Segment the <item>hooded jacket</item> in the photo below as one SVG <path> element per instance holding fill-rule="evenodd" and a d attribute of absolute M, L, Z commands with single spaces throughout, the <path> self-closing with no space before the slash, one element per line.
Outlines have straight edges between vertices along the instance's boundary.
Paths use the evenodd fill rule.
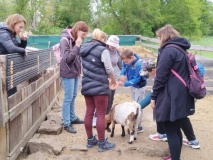
<path fill-rule="evenodd" d="M 75 42 L 70 32 L 72 30 L 67 28 L 62 31 L 61 37 L 66 37 L 69 41 L 70 43 L 68 44 L 66 40 L 67 39 L 61 39 L 60 44 L 60 48 L 62 59 L 60 63 L 60 76 L 64 78 L 75 78 L 79 76 L 81 72 L 81 62 L 80 55 L 79 50 L 80 52 L 80 47 L 76 46 L 75 43 Z"/>
<path fill-rule="evenodd" d="M 172 40 L 168 41 L 159 49 L 159 53 L 157 61 L 156 76 L 154 82 L 153 91 L 151 99 L 156 100 L 156 104 L 154 110 L 154 115 L 157 122 L 173 121 L 184 118 L 195 113 L 195 106 L 194 99 L 189 93 L 188 89 L 182 83 L 171 71 L 172 68 L 174 70 L 187 82 L 189 78 L 189 73 L 188 68 L 187 61 L 183 52 L 173 46 L 167 46 L 170 44 L 175 44 L 181 47 L 185 50 L 189 49 L 191 45 L 188 39 L 177 37 Z"/>
<path fill-rule="evenodd" d="M 27 45 L 27 41 L 20 40 L 22 41 L 20 42 L 18 41 L 14 33 L 12 33 L 12 32 L 4 22 L 1 22 L 0 25 L 0 55 L 10 54 L 14 53 L 18 53 L 25 54 L 25 49 Z"/>
<path fill-rule="evenodd" d="M 139 57 L 135 52 L 134 54 L 135 58 L 131 63 L 127 65 L 123 62 L 122 65 L 121 75 L 125 75 L 127 76 L 127 80 L 128 81 L 124 82 L 124 86 L 126 87 L 128 86 L 132 86 L 136 88 L 144 87 L 146 84 L 146 78 L 144 76 L 140 76 L 140 73 L 139 73 L 141 69 L 142 63 L 142 62 Z M 139 87 L 139 83 L 141 80 L 144 84 L 144 85 Z"/>
<path fill-rule="evenodd" d="M 82 58 L 83 72 L 82 85 L 82 89 L 81 91 L 82 95 L 89 95 L 93 96 L 96 95 L 108 95 L 110 90 L 109 89 L 108 75 L 107 74 L 105 69 L 104 64 L 101 60 L 101 56 L 103 52 L 106 48 L 106 44 L 100 41 L 96 40 L 92 40 L 92 41 L 85 44 L 81 47 L 80 52 Z"/>

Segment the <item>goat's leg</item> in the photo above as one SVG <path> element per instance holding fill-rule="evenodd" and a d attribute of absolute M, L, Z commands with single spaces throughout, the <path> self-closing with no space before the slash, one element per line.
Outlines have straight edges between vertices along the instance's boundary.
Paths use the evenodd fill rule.
<path fill-rule="evenodd" d="M 113 137 L 114 135 L 115 123 L 113 120 L 112 122 L 111 125 L 112 123 L 112 128 L 111 135 L 109 136 Z"/>
<path fill-rule="evenodd" d="M 125 136 L 125 132 L 124 127 L 125 126 L 121 125 L 122 129 L 122 133 L 121 136 L 124 137 Z"/>
<path fill-rule="evenodd" d="M 135 131 L 134 124 L 133 123 L 135 122 L 132 122 L 129 124 L 130 136 L 129 144 L 132 144 L 135 138 Z"/>

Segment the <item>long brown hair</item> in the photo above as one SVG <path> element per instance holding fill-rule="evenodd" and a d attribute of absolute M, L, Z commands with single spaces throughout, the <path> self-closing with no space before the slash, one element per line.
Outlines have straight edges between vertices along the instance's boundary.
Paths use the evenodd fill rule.
<path fill-rule="evenodd" d="M 24 22 L 25 26 L 26 24 L 26 20 L 22 15 L 18 14 L 14 14 L 12 15 L 11 15 L 8 17 L 7 18 L 5 21 L 5 22 L 11 31 L 16 34 L 14 28 L 14 27 L 17 23 Z"/>
<path fill-rule="evenodd" d="M 77 38 L 77 33 L 80 29 L 82 32 L 88 32 L 89 28 L 87 24 L 83 21 L 78 21 L 73 27 L 71 33 L 75 41 L 78 37 Z"/>
<path fill-rule="evenodd" d="M 172 27 L 172 25 L 168 24 L 158 30 L 156 32 L 156 36 L 161 38 L 162 44 L 163 44 L 168 41 L 174 39 L 176 37 L 180 36 L 179 32 Z"/>

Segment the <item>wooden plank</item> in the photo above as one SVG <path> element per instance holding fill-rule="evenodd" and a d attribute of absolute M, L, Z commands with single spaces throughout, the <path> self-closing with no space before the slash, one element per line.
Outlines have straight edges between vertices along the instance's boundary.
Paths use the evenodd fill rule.
<path fill-rule="evenodd" d="M 59 73 L 56 74 L 52 77 L 40 87 L 35 91 L 36 92 L 28 96 L 28 98 L 27 98 L 18 104 L 12 109 L 9 111 L 10 115 L 10 120 L 14 119 L 16 116 L 20 114 L 23 110 L 27 108 L 27 106 L 36 100 L 45 90 L 45 88 L 49 87 L 55 80 L 56 79 L 59 77 Z"/>
<path fill-rule="evenodd" d="M 32 121 L 33 123 L 32 118 L 32 105 L 33 104 L 29 105 L 28 110 L 28 116 L 27 123 L 28 121 L 27 125 L 27 129 L 29 130 L 33 124 Z M 31 93 L 32 95 L 32 85 L 31 84 L 27 86 L 28 92 L 28 97 Z"/>
<path fill-rule="evenodd" d="M 5 125 L 4 127 L 0 127 L 0 159 L 2 160 L 6 159 L 7 155 L 7 130 Z"/>
<path fill-rule="evenodd" d="M 22 137 L 27 133 L 28 129 L 28 120 L 27 122 L 28 118 L 28 106 L 21 114 L 22 122 L 21 126 L 22 130 L 22 136 L 21 134 Z M 22 98 L 22 102 L 26 97 L 27 99 L 28 93 L 27 87 L 25 87 L 21 90 Z"/>
<path fill-rule="evenodd" d="M 44 120 L 45 120 L 47 114 L 50 112 L 51 108 L 54 104 L 56 100 L 58 95 L 60 94 L 58 93 L 57 95 L 51 103 L 48 108 L 43 114 L 34 124 L 30 129 L 25 135 L 21 141 L 19 143 L 14 149 L 14 150 L 10 152 L 9 157 L 10 155 L 10 160 L 15 160 L 18 156 L 20 153 L 20 148 L 25 146 L 36 131 Z"/>
<path fill-rule="evenodd" d="M 5 123 L 5 113 L 7 113 L 8 112 L 7 99 L 6 81 L 6 74 L 5 76 L 6 68 L 6 56 L 0 56 L 0 127 L 3 127 Z"/>

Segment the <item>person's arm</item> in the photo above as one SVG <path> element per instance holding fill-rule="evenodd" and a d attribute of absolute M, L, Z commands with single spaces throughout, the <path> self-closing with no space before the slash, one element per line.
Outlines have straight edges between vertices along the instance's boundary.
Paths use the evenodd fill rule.
<path fill-rule="evenodd" d="M 151 90 L 139 103 L 141 107 L 141 109 L 143 109 L 149 105 L 151 101 L 151 97 L 152 93 Z"/>
<path fill-rule="evenodd" d="M 25 49 L 21 47 L 16 46 L 13 42 L 9 33 L 10 32 L 4 32 L 6 33 L 2 33 L 1 36 L 1 43 L 7 51 L 9 54 L 16 53 L 20 53 L 24 55 L 25 53 Z"/>
<path fill-rule="evenodd" d="M 172 49 L 170 49 L 168 50 L 167 48 L 163 50 L 163 53 L 161 53 L 158 59 L 158 64 L 156 70 L 156 75 L 154 80 L 153 91 L 151 98 L 152 100 L 156 100 L 159 93 L 165 86 L 168 80 L 169 76 L 171 73 L 171 69 L 173 65 L 174 62 L 173 59 L 171 52 L 176 52 Z"/>
<path fill-rule="evenodd" d="M 28 47 L 27 46 L 27 40 L 21 40 L 21 44 L 20 42 L 19 47 L 24 48 Z"/>
<path fill-rule="evenodd" d="M 66 61 L 64 62 L 68 63 L 66 64 L 73 63 L 74 59 L 75 61 L 76 56 L 80 54 L 79 51 L 80 51 L 80 47 L 76 46 L 77 45 L 73 46 L 72 47 L 72 43 L 71 46 L 67 41 L 68 40 L 69 41 L 68 39 L 66 40 L 65 38 L 62 38 L 60 42 L 60 50 L 62 55 L 62 59 Z"/>
<path fill-rule="evenodd" d="M 142 62 L 135 62 L 137 63 L 135 67 L 133 78 L 125 82 L 124 81 L 124 86 L 127 87 L 127 86 L 131 86 L 138 83 L 139 82 L 141 77 L 139 73 L 141 69 L 141 66 Z"/>
<path fill-rule="evenodd" d="M 116 81 L 113 73 L 113 68 L 111 62 L 109 51 L 105 49 L 102 53 L 101 58 L 101 60 L 104 64 L 105 69 L 107 74 L 108 74 L 108 78 L 112 79 L 111 80 L 112 85 L 116 85 Z"/>
<path fill-rule="evenodd" d="M 122 61 L 120 55 L 118 53 L 119 58 L 117 64 L 118 67 L 121 71 L 122 69 Z"/>

